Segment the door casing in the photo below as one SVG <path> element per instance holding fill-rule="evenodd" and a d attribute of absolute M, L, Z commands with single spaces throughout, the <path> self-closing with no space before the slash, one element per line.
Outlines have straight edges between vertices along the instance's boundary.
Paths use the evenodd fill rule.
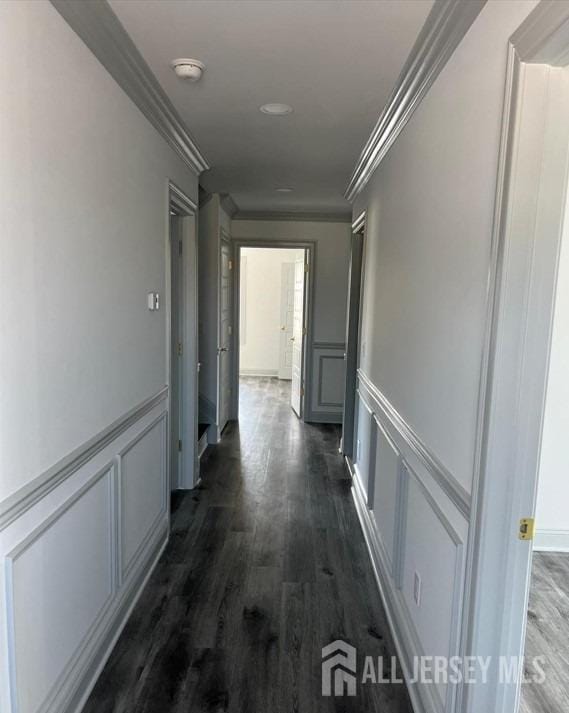
<path fill-rule="evenodd" d="M 353 450 L 355 422 L 355 399 L 356 395 L 360 325 L 362 288 L 363 258 L 365 223 L 365 211 L 353 223 L 352 230 L 346 328 L 345 377 L 344 402 L 342 424 L 341 452 L 344 456 L 353 457 Z"/>
<path fill-rule="evenodd" d="M 199 481 L 199 461 L 197 449 L 198 417 L 198 264 L 197 204 L 172 182 L 167 183 L 167 207 L 166 272 L 166 310 L 167 336 L 166 340 L 167 366 L 167 385 L 171 387 L 175 365 L 174 360 L 180 360 L 181 390 L 178 396 L 180 407 L 180 437 L 182 448 L 179 459 L 172 427 L 174 421 L 172 410 L 176 400 L 169 396 L 168 411 L 169 444 L 168 451 L 168 469 L 170 482 L 172 485 L 174 458 L 178 459 L 179 466 L 177 481 L 177 489 L 192 489 Z M 180 258 L 184 261 L 183 271 L 184 279 L 181 310 L 183 317 L 181 328 L 182 355 L 178 355 L 177 350 L 173 348 L 172 301 L 178 297 L 173 294 L 172 265 L 172 242 L 170 232 L 171 210 L 179 217 L 179 233 L 177 238 L 181 240 L 183 247 Z"/>
<path fill-rule="evenodd" d="M 569 148 L 569 4 L 543 0 L 513 34 L 509 44 L 505 104 L 495 205 L 485 349 L 482 357 L 477 442 L 467 560 L 464 615 L 462 625 L 462 652 L 468 656 L 521 657 L 524 651 L 532 552 L 532 542 L 518 539 L 520 518 L 534 516 L 558 262 L 566 200 Z M 456 709 L 469 713 L 488 709 L 500 713 L 516 713 L 520 700 L 520 683 L 499 681 L 493 666 L 488 683 L 461 687 Z"/>

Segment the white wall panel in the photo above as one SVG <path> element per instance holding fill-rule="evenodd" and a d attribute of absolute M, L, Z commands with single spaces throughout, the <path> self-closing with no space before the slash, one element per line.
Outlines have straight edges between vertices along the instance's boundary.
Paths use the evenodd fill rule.
<path fill-rule="evenodd" d="M 50 518 L 39 526 L 20 545 L 6 556 L 8 601 L 8 615 L 11 622 L 12 687 L 17 700 L 18 713 L 35 713 L 41 708 L 73 664 L 75 657 L 111 600 L 114 588 L 113 553 L 113 467 L 109 466 Z"/>
<path fill-rule="evenodd" d="M 396 533 L 398 506 L 399 471 L 400 463 L 399 454 L 391 441 L 386 435 L 382 428 L 377 426 L 374 421 L 373 427 L 377 429 L 375 463 L 371 463 L 372 475 L 374 480 L 373 505 L 373 512 L 378 531 L 389 559 L 390 570 L 393 574 L 396 555 Z"/>
<path fill-rule="evenodd" d="M 403 541 L 402 593 L 425 655 L 449 657 L 456 654 L 458 599 L 461 589 L 462 561 L 462 547 L 457 534 L 453 532 L 445 517 L 424 488 L 420 486 L 415 477 L 411 475 L 407 487 L 406 524 Z M 416 603 L 414 596 L 416 572 L 421 579 L 420 604 Z M 446 698 L 446 685 L 438 684 L 441 705 Z"/>
<path fill-rule="evenodd" d="M 121 542 L 121 576 L 126 577 L 147 539 L 154 531 L 160 519 L 167 515 L 166 458 L 164 446 L 166 434 L 166 416 L 161 416 L 159 420 L 143 431 L 120 455 L 119 475 Z"/>

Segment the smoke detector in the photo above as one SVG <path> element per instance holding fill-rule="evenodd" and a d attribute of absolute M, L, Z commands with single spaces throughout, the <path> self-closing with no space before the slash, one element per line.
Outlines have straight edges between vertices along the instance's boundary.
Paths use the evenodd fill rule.
<path fill-rule="evenodd" d="M 195 82 L 199 81 L 206 66 L 201 62 L 194 59 L 181 58 L 173 61 L 171 65 L 176 75 L 180 78 L 191 82 Z"/>

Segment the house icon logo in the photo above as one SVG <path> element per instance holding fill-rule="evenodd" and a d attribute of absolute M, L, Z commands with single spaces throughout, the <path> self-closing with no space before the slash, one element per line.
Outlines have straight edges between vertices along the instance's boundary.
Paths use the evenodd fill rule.
<path fill-rule="evenodd" d="M 356 696 L 356 649 L 342 640 L 337 640 L 322 648 L 322 696 L 343 696 L 346 688 L 346 695 L 351 696 Z M 333 678 L 334 684 L 332 694 L 332 680 Z"/>

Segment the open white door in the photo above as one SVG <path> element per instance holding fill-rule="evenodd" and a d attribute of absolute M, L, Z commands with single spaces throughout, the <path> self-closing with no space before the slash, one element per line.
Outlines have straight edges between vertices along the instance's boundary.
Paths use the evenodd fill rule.
<path fill-rule="evenodd" d="M 280 339 L 279 370 L 278 375 L 279 379 L 292 380 L 293 336 L 294 314 L 295 282 L 295 263 L 283 263 L 281 275 L 281 328 Z"/>
<path fill-rule="evenodd" d="M 198 382 L 197 367 L 198 362 L 197 343 L 197 241 L 195 215 L 195 208 L 183 194 L 171 186 L 170 203 L 170 293 L 169 297 L 170 343 L 169 385 L 170 389 L 170 408 L 169 412 L 170 432 L 169 460 L 170 464 L 170 489 L 192 489 L 199 479 L 199 461 L 197 453 L 198 414 L 197 407 Z"/>
<path fill-rule="evenodd" d="M 303 375 L 304 329 L 305 270 L 305 258 L 304 253 L 295 260 L 294 273 L 294 298 L 293 321 L 292 350 L 292 372 L 291 405 L 297 416 L 301 417 L 304 392 Z"/>
<path fill-rule="evenodd" d="M 228 240 L 222 239 L 220 255 L 219 326 L 218 357 L 218 426 L 220 435 L 229 419 L 231 399 L 231 358 L 232 328 L 231 324 L 232 308 L 232 283 L 231 279 L 232 269 L 232 262 L 231 257 L 232 247 Z"/>

